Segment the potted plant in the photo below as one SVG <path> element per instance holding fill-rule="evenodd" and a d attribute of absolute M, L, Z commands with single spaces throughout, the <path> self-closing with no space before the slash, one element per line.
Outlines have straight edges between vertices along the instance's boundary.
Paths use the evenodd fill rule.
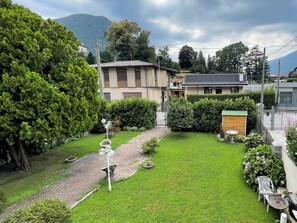
<path fill-rule="evenodd" d="M 150 168 L 154 167 L 154 163 L 150 161 L 145 161 L 143 165 L 144 168 L 147 169 L 152 169 Z"/>

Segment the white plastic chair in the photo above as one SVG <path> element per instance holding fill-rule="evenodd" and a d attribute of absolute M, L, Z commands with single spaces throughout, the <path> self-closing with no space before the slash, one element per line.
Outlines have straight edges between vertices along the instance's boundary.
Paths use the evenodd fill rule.
<path fill-rule="evenodd" d="M 265 176 L 261 176 L 256 179 L 256 180 L 258 184 L 258 200 L 259 202 L 262 196 L 265 204 L 265 197 L 268 197 L 268 195 L 275 194 L 275 189 L 272 181 L 269 177 Z"/>

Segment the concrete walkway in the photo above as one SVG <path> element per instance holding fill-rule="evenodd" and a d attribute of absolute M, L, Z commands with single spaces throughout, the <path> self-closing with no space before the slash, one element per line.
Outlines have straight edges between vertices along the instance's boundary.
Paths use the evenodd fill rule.
<path fill-rule="evenodd" d="M 98 186 L 98 182 L 105 177 L 105 173 L 100 169 L 106 166 L 105 161 L 96 153 L 85 156 L 85 157 L 75 162 L 67 171 L 69 177 L 49 186 L 42 191 L 32 196 L 25 200 L 5 209 L 0 215 L 0 220 L 6 216 L 19 209 L 28 206 L 34 201 L 49 198 L 55 199 L 56 198 L 66 201 L 69 207 L 73 207 L 77 205 L 82 197 Z M 153 137 L 157 137 L 159 139 L 168 133 L 169 129 L 166 127 L 156 127 L 144 132 L 133 139 L 117 148 L 112 162 L 118 165 L 115 171 L 115 176 L 116 180 L 124 179 L 132 175 L 137 171 L 139 164 L 143 163 L 149 157 L 143 154 L 141 148 L 142 144 Z"/>

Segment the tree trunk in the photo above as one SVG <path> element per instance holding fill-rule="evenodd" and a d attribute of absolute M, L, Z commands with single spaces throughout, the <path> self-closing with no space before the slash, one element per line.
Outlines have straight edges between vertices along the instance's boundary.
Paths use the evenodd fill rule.
<path fill-rule="evenodd" d="M 31 167 L 30 162 L 29 164 L 28 156 L 23 145 L 22 141 L 18 138 L 18 146 L 19 158 L 21 165 L 21 170 L 29 170 Z"/>
<path fill-rule="evenodd" d="M 31 168 L 31 166 L 29 162 L 28 157 L 22 142 L 20 139 L 17 139 L 17 143 L 13 143 L 13 144 L 8 143 L 11 153 L 12 160 L 16 161 L 15 162 L 15 165 L 16 169 L 21 170 L 25 170 L 25 171 Z"/>

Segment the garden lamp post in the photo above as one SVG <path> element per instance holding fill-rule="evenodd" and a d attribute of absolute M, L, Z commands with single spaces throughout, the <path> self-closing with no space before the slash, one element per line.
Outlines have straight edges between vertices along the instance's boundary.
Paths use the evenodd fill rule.
<path fill-rule="evenodd" d="M 104 158 L 106 158 L 107 170 L 108 186 L 108 191 L 110 192 L 112 188 L 111 189 L 111 184 L 110 167 L 110 161 L 111 157 L 116 153 L 112 150 L 112 146 L 111 148 L 110 144 L 106 144 L 102 143 L 106 140 L 102 140 L 104 141 L 100 143 L 101 147 L 101 148 L 98 153 L 100 153 L 98 154 Z"/>

